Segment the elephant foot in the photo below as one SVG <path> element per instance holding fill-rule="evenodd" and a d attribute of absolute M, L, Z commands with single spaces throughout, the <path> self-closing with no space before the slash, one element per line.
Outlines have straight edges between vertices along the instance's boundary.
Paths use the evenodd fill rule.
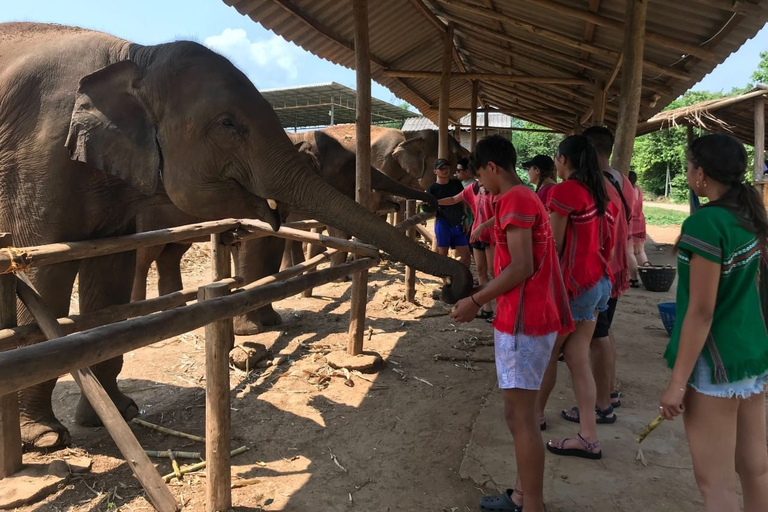
<path fill-rule="evenodd" d="M 66 427 L 54 418 L 49 420 L 35 421 L 32 420 L 22 421 L 20 428 L 22 442 L 25 448 L 36 450 L 49 450 L 62 448 L 68 446 L 71 442 L 71 437 Z"/>
<path fill-rule="evenodd" d="M 76 409 L 75 418 L 77 424 L 87 427 L 102 427 L 103 423 L 89 402 L 85 397 L 81 396 Z M 118 390 L 118 391 L 109 394 L 118 410 L 127 422 L 139 415 L 139 409 L 135 401 Z"/>
<path fill-rule="evenodd" d="M 234 331 L 236 335 L 245 336 L 258 334 L 264 332 L 266 327 L 278 325 L 282 324 L 282 316 L 269 306 L 234 318 Z"/>

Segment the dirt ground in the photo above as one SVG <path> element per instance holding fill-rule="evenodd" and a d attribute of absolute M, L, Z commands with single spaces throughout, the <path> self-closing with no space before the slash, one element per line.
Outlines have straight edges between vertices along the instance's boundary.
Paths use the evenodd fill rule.
<path fill-rule="evenodd" d="M 502 422 L 502 417 L 484 418 L 481 412 L 489 400 L 497 400 L 494 364 L 436 361 L 435 354 L 492 358 L 492 328 L 484 320 L 458 326 L 450 323 L 447 306 L 430 298 L 439 281 L 418 273 L 416 306 L 404 302 L 403 265 L 386 262 L 370 275 L 365 348 L 382 354 L 386 365 L 376 374 L 318 381 L 316 374 L 327 370 L 324 354 L 345 348 L 348 326 L 349 282 L 334 283 L 315 289 L 312 298 L 292 297 L 276 304 L 284 323 L 268 333 L 236 340 L 264 343 L 274 354 L 287 356 L 279 366 L 249 371 L 231 370 L 233 449 L 245 445 L 250 450 L 232 459 L 232 480 L 257 479 L 256 483 L 232 490 L 235 511 L 436 511 L 457 512 L 475 510 L 482 494 L 495 493 L 502 483 L 459 474 L 468 445 L 483 421 Z M 564 480 L 577 474 L 583 484 L 549 489 L 550 512 L 601 510 L 677 510 L 675 503 L 699 504 L 680 424 L 658 430 L 648 442 L 648 450 L 664 454 L 664 464 L 674 469 L 636 486 L 638 468 L 568 460 L 547 456 L 547 472 Z M 145 420 L 193 434 L 204 435 L 204 346 L 201 329 L 127 354 L 120 385 L 138 402 Z M 25 464 L 86 454 L 93 459 L 93 471 L 75 478 L 44 502 L 17 509 L 21 512 L 66 511 L 79 512 L 152 510 L 143 492 L 105 430 L 80 428 L 72 421 L 78 392 L 71 378 L 61 378 L 54 394 L 54 411 L 72 431 L 73 447 L 50 454 L 25 453 Z M 673 291 L 663 294 L 632 290 L 619 312 L 622 324 L 619 369 L 620 384 L 625 383 L 625 412 L 637 408 L 638 417 L 652 419 L 655 404 L 668 376 L 661 357 L 667 338 L 656 311 L 656 303 L 674 299 Z M 173 493 L 188 511 L 204 511 L 205 473 L 196 473 L 169 484 Z M 145 449 L 204 451 L 203 445 L 131 425 Z M 184 269 L 185 287 L 208 281 L 209 272 L 204 245 L 186 256 Z M 671 263 L 669 229 L 657 232 L 651 226 L 648 253 L 652 262 Z M 568 378 L 560 378 L 555 394 L 568 402 L 553 399 L 548 416 L 558 425 L 557 410 L 573 400 Z M 595 481 L 607 479 L 623 500 L 605 500 L 590 489 Z M 511 459 L 511 444 L 506 437 L 496 451 Z M 172 471 L 168 459 L 154 459 L 161 474 Z M 627 440 L 624 450 L 635 451 L 634 441 Z M 632 364 L 639 357 L 654 364 Z"/>

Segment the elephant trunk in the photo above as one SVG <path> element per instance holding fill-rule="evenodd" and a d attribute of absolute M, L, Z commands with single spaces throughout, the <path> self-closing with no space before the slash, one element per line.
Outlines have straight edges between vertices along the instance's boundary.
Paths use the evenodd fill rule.
<path fill-rule="evenodd" d="M 292 153 L 286 151 L 282 159 L 275 160 L 283 163 L 274 175 L 280 176 L 280 180 L 261 183 L 267 196 L 290 206 L 291 210 L 298 212 L 344 231 L 367 243 L 372 244 L 390 255 L 395 259 L 425 273 L 449 279 L 450 284 L 443 288 L 443 301 L 452 303 L 469 294 L 473 285 L 472 275 L 468 268 L 457 261 L 433 252 L 410 239 L 383 220 L 333 188 L 312 172 L 306 164 L 302 162 L 298 153 L 291 147 Z"/>
<path fill-rule="evenodd" d="M 382 173 L 372 169 L 371 174 L 371 185 L 373 189 L 379 192 L 385 192 L 389 194 L 407 199 L 417 199 L 429 205 L 428 211 L 436 211 L 438 206 L 436 198 L 430 194 L 407 186 L 394 180 Z"/>

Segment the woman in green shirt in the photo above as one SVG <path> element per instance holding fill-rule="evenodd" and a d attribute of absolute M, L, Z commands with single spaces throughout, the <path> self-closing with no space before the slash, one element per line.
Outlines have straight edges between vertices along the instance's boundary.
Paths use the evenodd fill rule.
<path fill-rule="evenodd" d="M 736 487 L 737 474 L 741 483 L 745 512 L 768 511 L 768 452 L 766 446 L 765 385 L 768 380 L 768 335 L 765 322 L 765 304 L 761 298 L 760 271 L 766 279 L 763 261 L 768 233 L 768 220 L 760 197 L 752 187 L 744 183 L 747 161 L 744 146 L 732 136 L 713 134 L 694 140 L 687 152 L 687 179 L 695 194 L 708 198 L 710 202 L 685 221 L 677 244 L 679 278 L 677 294 L 677 321 L 664 357 L 672 370 L 670 382 L 660 401 L 660 413 L 668 420 L 682 413 L 696 480 L 708 512 L 735 512 L 740 510 Z"/>

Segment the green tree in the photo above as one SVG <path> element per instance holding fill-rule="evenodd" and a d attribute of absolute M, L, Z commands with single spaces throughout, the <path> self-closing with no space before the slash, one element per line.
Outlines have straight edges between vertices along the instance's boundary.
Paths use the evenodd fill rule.
<path fill-rule="evenodd" d="M 761 59 L 759 63 L 756 71 L 751 75 L 751 79 L 757 83 L 768 84 L 768 51 L 764 51 L 759 54 Z"/>

